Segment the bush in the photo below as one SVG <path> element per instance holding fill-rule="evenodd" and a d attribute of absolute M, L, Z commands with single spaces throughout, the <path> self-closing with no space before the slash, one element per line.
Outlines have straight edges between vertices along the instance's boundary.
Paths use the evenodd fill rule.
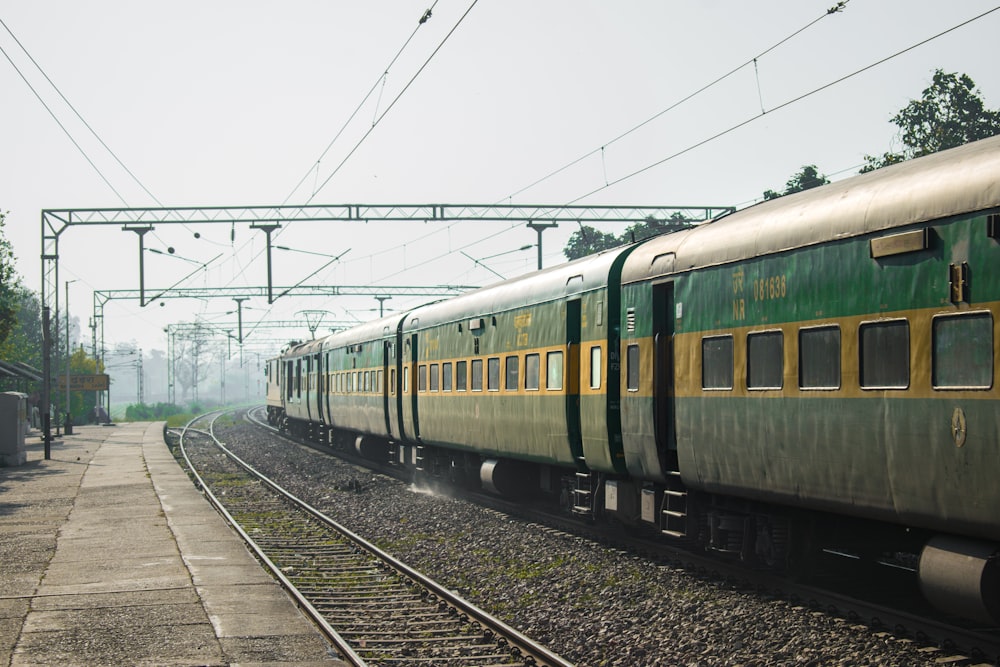
<path fill-rule="evenodd" d="M 185 410 L 180 406 L 163 402 L 152 405 L 148 405 L 144 403 L 136 404 L 131 404 L 126 408 L 125 417 L 125 421 L 155 421 L 164 420 L 173 415 L 181 414 Z"/>

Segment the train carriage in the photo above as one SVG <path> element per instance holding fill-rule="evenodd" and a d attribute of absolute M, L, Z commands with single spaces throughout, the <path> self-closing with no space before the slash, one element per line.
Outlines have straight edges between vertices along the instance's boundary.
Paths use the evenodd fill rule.
<path fill-rule="evenodd" d="M 404 419 L 408 430 L 419 443 L 472 452 L 494 464 L 516 460 L 587 472 L 623 473 L 618 410 L 618 277 L 621 265 L 631 248 L 619 248 L 542 272 L 531 274 L 412 311 L 403 325 Z"/>
<path fill-rule="evenodd" d="M 323 400 L 329 424 L 358 437 L 371 436 L 373 442 L 387 443 L 405 437 L 399 418 L 398 394 L 397 390 L 398 356 L 397 340 L 404 315 L 396 314 L 356 326 L 347 331 L 335 333 L 324 340 L 322 349 L 325 390 Z M 362 440 L 357 440 L 357 447 L 362 446 Z"/>
<path fill-rule="evenodd" d="M 364 325 L 287 351 L 267 393 L 281 392 L 286 423 L 323 442 L 332 428 L 364 441 L 376 440 L 375 456 L 398 447 L 397 461 L 429 475 L 446 475 L 502 492 L 526 489 L 557 491 L 564 505 L 597 518 L 604 514 L 767 566 L 785 566 L 819 545 L 841 547 L 865 557 L 883 551 L 920 551 L 920 586 L 935 605 L 971 618 L 1000 619 L 1000 455 L 1000 388 L 996 385 L 1000 338 L 1000 150 L 999 136 L 751 207 L 700 226 L 578 260 Z"/>
<path fill-rule="evenodd" d="M 638 360 L 635 384 L 623 389 L 624 445 L 631 472 L 639 476 L 658 458 L 683 481 L 654 488 L 659 512 L 645 517 L 673 534 L 700 534 L 719 547 L 746 553 L 763 530 L 751 507 L 718 499 L 738 498 L 854 516 L 916 529 L 909 538 L 924 540 L 938 531 L 999 541 L 1000 391 L 996 382 L 1000 308 L 1000 138 L 993 138 L 762 204 L 692 230 L 648 241 L 628 257 L 623 273 L 623 307 L 630 322 L 622 342 L 624 358 Z M 868 533 L 861 540 L 877 550 L 878 542 Z"/>
<path fill-rule="evenodd" d="M 320 378 L 318 373 L 322 340 L 313 340 L 293 346 L 282 356 L 281 381 L 285 418 L 288 422 L 297 425 L 296 430 L 312 437 L 320 430 L 327 426 L 325 416 L 322 412 Z"/>
<path fill-rule="evenodd" d="M 284 417 L 284 404 L 282 394 L 282 361 L 279 357 L 267 361 L 265 367 L 266 393 L 266 411 L 268 423 L 274 426 L 280 426 Z"/>

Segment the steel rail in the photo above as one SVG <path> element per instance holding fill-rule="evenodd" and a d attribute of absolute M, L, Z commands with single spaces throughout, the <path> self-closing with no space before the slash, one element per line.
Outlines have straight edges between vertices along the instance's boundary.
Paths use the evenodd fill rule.
<path fill-rule="evenodd" d="M 507 644 L 529 664 L 548 665 L 552 667 L 572 667 L 572 664 L 522 633 L 392 556 L 294 495 L 258 471 L 227 448 L 211 432 L 210 436 L 216 446 L 232 460 L 279 495 L 318 521 L 332 529 L 363 551 L 375 557 L 401 576 L 428 591 L 436 598 L 456 611 L 460 616 L 464 615 L 497 637 L 503 638 Z M 263 555 L 269 568 L 294 589 L 294 584 L 286 578 L 272 561 Z M 238 529 L 242 537 L 262 556 L 262 551 L 242 529 Z M 229 513 L 222 510 L 227 520 L 236 523 Z M 185 460 L 193 468 L 185 452 Z M 207 489 L 204 483 L 199 481 L 203 488 Z M 307 601 L 310 609 L 316 609 Z M 296 590 L 296 599 L 301 593 Z M 348 641 L 338 634 L 342 641 Z"/>
<path fill-rule="evenodd" d="M 951 620 L 927 617 L 912 609 L 893 608 L 886 603 L 836 591 L 809 580 L 800 582 L 777 573 L 750 569 L 741 563 L 718 558 L 708 553 L 700 553 L 677 546 L 603 531 L 592 525 L 582 524 L 578 520 L 523 506 L 494 496 L 471 493 L 465 497 L 493 510 L 548 526 L 560 531 L 615 544 L 626 550 L 665 562 L 669 562 L 693 572 L 709 572 L 721 579 L 739 583 L 744 589 L 769 591 L 793 604 L 805 606 L 865 626 L 872 632 L 885 632 L 899 638 L 915 641 L 931 650 L 940 651 L 940 661 L 959 663 L 984 660 L 1000 665 L 1000 629 L 960 627 Z M 247 411 L 247 419 L 257 426 L 284 438 L 389 475 L 394 473 L 373 462 L 295 437 L 279 430 L 251 413 L 263 409 L 258 406 Z"/>
<path fill-rule="evenodd" d="M 303 611 L 314 622 L 324 635 L 334 646 L 345 660 L 354 667 L 368 667 L 368 663 L 363 660 L 343 637 L 330 625 L 319 611 L 302 594 L 230 514 L 204 481 L 188 456 L 184 443 L 184 438 L 188 430 L 196 431 L 217 441 L 212 430 L 215 420 L 224 413 L 224 410 L 195 417 L 184 426 L 179 435 L 179 447 L 190 472 L 209 501 L 215 508 L 237 532 L 247 545 Z M 208 431 L 193 429 L 191 425 L 213 414 Z"/>

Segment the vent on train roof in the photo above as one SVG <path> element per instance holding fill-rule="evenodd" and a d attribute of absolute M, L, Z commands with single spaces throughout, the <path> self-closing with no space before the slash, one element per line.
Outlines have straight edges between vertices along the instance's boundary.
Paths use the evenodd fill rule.
<path fill-rule="evenodd" d="M 629 333 L 635 333 L 635 308 L 628 308 L 626 318 L 626 331 Z"/>

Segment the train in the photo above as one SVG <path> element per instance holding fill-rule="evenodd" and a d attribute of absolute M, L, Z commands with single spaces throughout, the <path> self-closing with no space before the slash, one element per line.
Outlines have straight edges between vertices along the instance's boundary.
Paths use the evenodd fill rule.
<path fill-rule="evenodd" d="M 909 554 L 925 598 L 947 612 L 993 624 L 1000 618 L 1000 390 L 997 385 L 1000 302 L 1000 137 L 990 138 L 757 204 L 690 228 L 640 241 L 390 315 L 286 349 L 266 364 L 268 420 L 281 428 L 318 442 L 348 446 L 430 478 L 440 478 L 509 496 L 548 500 L 591 520 L 607 520 L 757 565 L 795 572 L 823 548 L 874 561 L 889 554 Z"/>

